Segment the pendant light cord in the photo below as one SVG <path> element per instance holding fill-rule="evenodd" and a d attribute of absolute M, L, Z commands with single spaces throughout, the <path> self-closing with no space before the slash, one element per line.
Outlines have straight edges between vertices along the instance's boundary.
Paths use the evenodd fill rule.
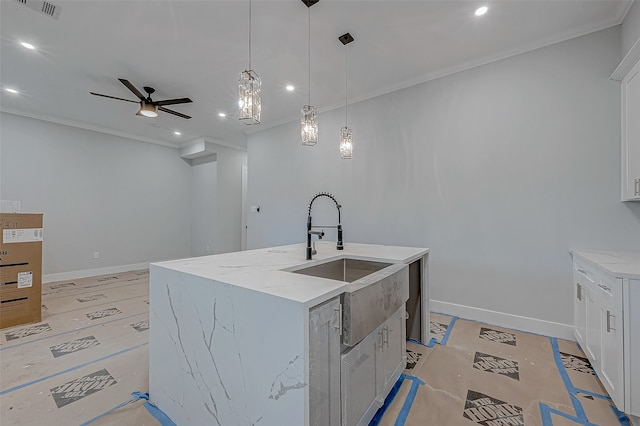
<path fill-rule="evenodd" d="M 348 108 L 348 46 L 345 46 L 345 127 L 349 127 L 347 126 Z"/>
<path fill-rule="evenodd" d="M 251 31 L 252 11 L 252 4 L 251 0 L 249 0 L 249 70 L 251 70 L 251 37 L 252 33 Z"/>
<path fill-rule="evenodd" d="M 310 20 L 310 7 L 308 7 L 308 105 L 311 105 L 310 99 L 311 97 L 311 63 L 310 42 L 310 34 L 311 30 L 310 25 L 311 25 Z"/>

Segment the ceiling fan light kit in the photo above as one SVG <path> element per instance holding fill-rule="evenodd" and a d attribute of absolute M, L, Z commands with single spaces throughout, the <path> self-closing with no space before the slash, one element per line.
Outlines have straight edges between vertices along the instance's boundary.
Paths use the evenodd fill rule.
<path fill-rule="evenodd" d="M 138 113 L 140 115 L 142 115 L 146 117 L 150 117 L 152 118 L 157 117 L 158 113 L 157 112 L 157 106 L 152 104 L 146 103 L 146 101 L 141 101 L 141 107 Z"/>

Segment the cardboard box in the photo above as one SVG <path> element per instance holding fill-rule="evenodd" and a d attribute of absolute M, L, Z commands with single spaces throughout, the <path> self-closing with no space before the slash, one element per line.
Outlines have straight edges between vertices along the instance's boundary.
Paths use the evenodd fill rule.
<path fill-rule="evenodd" d="M 0 228 L 2 232 L 0 243 L 0 329 L 13 326 L 41 321 L 42 265 L 42 214 L 8 213 L 0 213 Z"/>

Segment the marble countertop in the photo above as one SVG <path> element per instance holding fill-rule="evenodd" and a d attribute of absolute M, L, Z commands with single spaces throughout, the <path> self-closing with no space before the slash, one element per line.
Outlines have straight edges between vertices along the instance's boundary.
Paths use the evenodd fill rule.
<path fill-rule="evenodd" d="M 640 279 L 640 252 L 628 252 L 600 250 L 577 250 L 573 249 L 572 253 L 581 257 L 586 260 L 596 264 L 597 267 L 604 272 L 619 278 Z"/>
<path fill-rule="evenodd" d="M 422 248 L 346 243 L 342 251 L 336 250 L 335 242 L 319 241 L 316 244 L 317 253 L 310 262 L 305 259 L 306 252 L 304 243 L 267 248 L 153 263 L 151 268 L 159 267 L 173 270 L 264 293 L 302 303 L 310 307 L 329 299 L 344 292 L 349 284 L 345 282 L 298 274 L 285 271 L 302 265 L 311 266 L 329 260 L 346 257 L 364 260 L 381 261 L 391 263 L 410 263 L 428 253 L 428 248 Z"/>

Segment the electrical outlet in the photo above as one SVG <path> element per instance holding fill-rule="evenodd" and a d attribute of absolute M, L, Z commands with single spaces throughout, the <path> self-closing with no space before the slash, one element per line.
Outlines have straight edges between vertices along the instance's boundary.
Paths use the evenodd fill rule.
<path fill-rule="evenodd" d="M 99 259 L 100 255 L 99 256 L 99 252 L 94 252 L 93 254 L 93 258 L 95 259 Z"/>

